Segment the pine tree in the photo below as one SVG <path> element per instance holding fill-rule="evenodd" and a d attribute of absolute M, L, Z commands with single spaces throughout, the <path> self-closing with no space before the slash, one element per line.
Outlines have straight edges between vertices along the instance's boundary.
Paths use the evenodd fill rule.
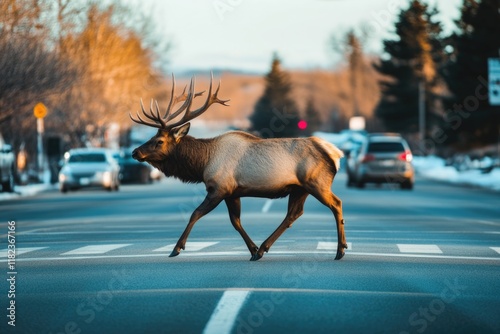
<path fill-rule="evenodd" d="M 488 58 L 498 58 L 500 47 L 500 3 L 496 0 L 464 0 L 462 5 L 460 18 L 456 23 L 459 32 L 450 37 L 451 44 L 453 51 L 449 62 L 444 68 L 444 75 L 449 89 L 452 94 L 452 98 L 445 100 L 446 113 L 444 119 L 447 143 L 453 144 L 461 149 L 469 148 L 497 142 L 500 129 L 500 106 L 491 106 L 486 96 L 488 77 Z"/>
<path fill-rule="evenodd" d="M 434 91 L 438 81 L 436 74 L 437 63 L 442 61 L 441 43 L 439 36 L 441 29 L 440 23 L 434 20 L 437 10 L 429 10 L 428 6 L 417 0 L 410 2 L 409 8 L 400 12 L 398 20 L 395 26 L 395 31 L 398 38 L 384 41 L 384 49 L 388 59 L 381 59 L 380 64 L 375 65 L 376 69 L 388 79 L 381 80 L 382 98 L 375 112 L 377 117 L 381 119 L 387 130 L 408 133 L 414 133 L 418 131 L 419 109 L 419 85 L 422 80 L 425 85 L 426 119 L 431 120 L 435 98 Z"/>
<path fill-rule="evenodd" d="M 258 131 L 263 138 L 277 137 L 294 137 L 299 135 L 299 131 L 297 126 L 299 119 L 298 109 L 294 101 L 291 97 L 291 83 L 289 74 L 281 68 L 281 62 L 277 55 L 274 55 L 270 72 L 265 77 L 265 81 L 266 87 L 263 95 L 257 102 L 254 108 L 254 111 L 250 118 L 252 131 Z"/>

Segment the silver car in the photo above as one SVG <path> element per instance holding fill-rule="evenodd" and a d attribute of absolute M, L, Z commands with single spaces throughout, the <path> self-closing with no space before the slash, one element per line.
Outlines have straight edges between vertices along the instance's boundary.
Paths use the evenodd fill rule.
<path fill-rule="evenodd" d="M 402 189 L 412 189 L 414 184 L 414 169 L 411 162 L 413 157 L 408 144 L 399 134 L 373 134 L 367 136 L 355 158 L 351 172 L 348 175 L 348 185 L 355 185 L 360 188 L 364 187 L 366 183 L 398 183 Z"/>
<path fill-rule="evenodd" d="M 120 168 L 117 162 L 112 156 L 112 152 L 106 149 L 96 148 L 85 148 L 83 149 L 73 149 L 65 154 L 65 162 L 59 174 L 59 184 L 60 190 L 64 193 L 71 189 L 75 189 L 87 187 L 100 187 L 110 191 L 119 189 L 119 172 Z"/>

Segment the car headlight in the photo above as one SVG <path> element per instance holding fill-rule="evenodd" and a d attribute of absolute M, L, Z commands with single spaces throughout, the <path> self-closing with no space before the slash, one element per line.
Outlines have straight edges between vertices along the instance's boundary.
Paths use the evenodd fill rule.
<path fill-rule="evenodd" d="M 68 178 L 65 174 L 61 173 L 59 175 L 59 181 L 60 183 L 64 183 Z"/>
<path fill-rule="evenodd" d="M 96 178 L 100 179 L 102 182 L 103 186 L 108 187 L 110 187 L 112 183 L 112 172 L 110 171 L 106 171 L 102 172 L 97 172 L 96 174 Z"/>

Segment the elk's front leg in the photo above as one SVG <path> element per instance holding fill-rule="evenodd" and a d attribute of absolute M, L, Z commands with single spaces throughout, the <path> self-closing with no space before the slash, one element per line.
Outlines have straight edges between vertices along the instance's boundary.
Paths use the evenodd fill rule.
<path fill-rule="evenodd" d="M 225 200 L 228 210 L 231 222 L 233 226 L 240 234 L 244 240 L 252 256 L 253 256 L 258 252 L 258 248 L 243 228 L 241 224 L 240 218 L 241 208 L 241 203 L 240 198 L 226 198 Z"/>
<path fill-rule="evenodd" d="M 193 212 L 187 225 L 183 233 L 177 243 L 175 247 L 169 256 L 170 257 L 174 257 L 180 254 L 181 249 L 185 249 L 185 244 L 189 234 L 195 223 L 202 217 L 207 214 L 215 208 L 222 201 L 222 197 L 217 196 L 213 193 L 209 193 L 204 200 L 200 206 Z"/>

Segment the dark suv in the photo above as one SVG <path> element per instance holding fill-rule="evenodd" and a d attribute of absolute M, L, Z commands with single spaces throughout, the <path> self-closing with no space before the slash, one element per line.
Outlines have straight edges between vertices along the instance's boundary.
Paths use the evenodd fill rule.
<path fill-rule="evenodd" d="M 355 185 L 360 188 L 364 187 L 366 183 L 398 183 L 402 189 L 412 189 L 414 182 L 414 169 L 411 163 L 413 156 L 407 143 L 399 134 L 372 134 L 367 136 L 360 148 L 359 152 L 354 159 L 351 173 L 348 173 L 348 186 Z"/>

